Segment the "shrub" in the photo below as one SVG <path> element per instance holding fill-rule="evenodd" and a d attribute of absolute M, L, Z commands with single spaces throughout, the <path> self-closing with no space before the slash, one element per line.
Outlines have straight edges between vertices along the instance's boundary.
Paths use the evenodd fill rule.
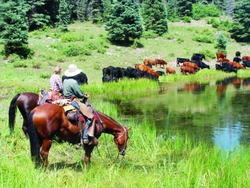
<path fill-rule="evenodd" d="M 66 33 L 61 37 L 61 41 L 64 43 L 70 42 L 83 41 L 85 40 L 85 37 L 82 35 L 78 36 L 74 34 L 70 33 Z"/>
<path fill-rule="evenodd" d="M 67 45 L 69 46 L 65 47 L 63 54 L 67 56 L 68 57 L 77 56 L 82 54 L 85 55 L 89 55 L 87 56 L 91 55 L 91 50 L 87 48 L 89 47 L 86 46 L 84 47 L 74 44 L 70 45 Z"/>
<path fill-rule="evenodd" d="M 16 68 L 20 67 L 27 68 L 28 67 L 26 63 L 23 61 L 15 61 L 13 64 L 14 67 Z"/>
<path fill-rule="evenodd" d="M 142 37 L 147 39 L 151 38 L 155 38 L 159 36 L 155 33 L 154 32 L 153 30 L 147 30 L 149 31 L 144 31 Z"/>
<path fill-rule="evenodd" d="M 184 16 L 183 18 L 183 22 L 187 23 L 191 23 L 192 18 L 188 16 Z"/>
<path fill-rule="evenodd" d="M 215 39 L 214 40 L 214 36 L 202 35 L 201 35 L 194 37 L 193 40 L 198 42 L 209 43 L 213 43 Z"/>
<path fill-rule="evenodd" d="M 14 53 L 12 54 L 8 57 L 8 61 L 9 63 L 13 63 L 17 61 L 20 61 L 21 59 L 19 55 Z"/>
<path fill-rule="evenodd" d="M 213 5 L 209 5 L 197 4 L 193 4 L 192 9 L 192 18 L 196 20 L 198 20 L 205 17 L 216 17 L 220 16 L 220 13 L 217 7 L 218 6 Z"/>

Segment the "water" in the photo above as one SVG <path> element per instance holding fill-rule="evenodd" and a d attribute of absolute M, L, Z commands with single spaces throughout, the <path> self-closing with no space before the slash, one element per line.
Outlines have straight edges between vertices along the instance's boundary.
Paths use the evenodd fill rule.
<path fill-rule="evenodd" d="M 133 119 L 133 121 L 141 122 L 142 120 L 147 121 L 149 125 L 156 126 L 157 134 L 158 137 L 167 136 L 174 138 L 178 135 L 188 136 L 192 140 L 199 142 L 205 142 L 209 144 L 217 146 L 225 150 L 231 150 L 236 149 L 242 145 L 247 145 L 250 140 L 250 108 L 249 104 L 250 94 L 250 78 L 246 79 L 241 79 L 233 77 L 235 78 L 228 78 L 221 81 L 213 81 L 208 83 L 202 84 L 198 82 L 177 84 L 168 84 L 164 83 L 159 86 L 159 94 L 154 96 L 148 96 L 143 98 L 126 101 L 120 101 L 116 103 L 120 117 L 128 119 Z"/>

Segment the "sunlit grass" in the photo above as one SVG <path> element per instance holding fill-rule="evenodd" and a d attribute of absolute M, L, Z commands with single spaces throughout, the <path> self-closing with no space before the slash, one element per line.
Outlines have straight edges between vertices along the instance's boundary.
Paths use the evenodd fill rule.
<path fill-rule="evenodd" d="M 171 83 L 172 82 L 176 82 L 180 81 L 181 82 L 183 81 L 188 82 L 192 82 L 194 81 L 202 83 L 204 82 L 208 82 L 212 80 L 219 79 L 221 79 L 229 77 L 236 76 L 236 73 L 229 73 L 212 69 L 202 69 L 195 74 L 184 75 L 182 74 L 177 74 L 161 76 L 159 79 L 160 82 L 167 82 Z"/>

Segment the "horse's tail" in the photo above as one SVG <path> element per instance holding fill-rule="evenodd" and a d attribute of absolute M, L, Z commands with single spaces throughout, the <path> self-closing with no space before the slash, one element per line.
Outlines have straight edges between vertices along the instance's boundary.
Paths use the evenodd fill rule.
<path fill-rule="evenodd" d="M 28 127 L 28 131 L 30 142 L 30 148 L 32 161 L 36 162 L 35 163 L 36 168 L 41 163 L 40 150 L 41 145 L 37 130 L 35 127 L 33 120 L 33 118 L 34 112 L 31 112 L 29 116 L 29 120 L 28 121 L 29 125 Z"/>
<path fill-rule="evenodd" d="M 15 119 L 16 113 L 16 102 L 19 97 L 21 94 L 22 93 L 18 93 L 11 101 L 9 108 L 9 124 L 10 134 L 12 134 L 14 130 Z"/>

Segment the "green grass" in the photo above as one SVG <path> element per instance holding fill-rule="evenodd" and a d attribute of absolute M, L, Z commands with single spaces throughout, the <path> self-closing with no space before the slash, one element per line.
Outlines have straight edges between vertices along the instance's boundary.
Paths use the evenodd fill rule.
<path fill-rule="evenodd" d="M 109 44 L 105 39 L 106 31 L 101 27 L 85 23 L 76 23 L 69 27 L 70 33 L 64 34 L 56 30 L 44 31 L 36 31 L 30 34 L 29 44 L 35 52 L 35 58 L 21 61 L 22 64 L 26 64 L 27 68 L 14 68 L 14 63 L 6 63 L 6 59 L 0 62 L 1 73 L 0 78 L 0 109 L 2 113 L 0 120 L 0 146 L 1 150 L 0 161 L 0 187 L 36 188 L 49 187 L 142 187 L 245 187 L 250 187 L 249 170 L 250 151 L 248 147 L 243 147 L 239 150 L 223 153 L 217 148 L 209 146 L 204 143 L 193 143 L 186 137 L 177 136 L 157 138 L 155 126 L 143 119 L 140 123 L 131 120 L 121 119 L 118 115 L 116 105 L 106 101 L 115 100 L 128 100 L 141 97 L 157 95 L 159 88 L 157 82 L 148 80 L 131 80 L 125 79 L 118 82 L 102 84 L 102 68 L 110 65 L 122 67 L 133 66 L 137 63 L 142 63 L 144 58 L 163 58 L 171 65 L 175 65 L 176 57 L 185 57 L 190 58 L 193 53 L 207 51 L 214 53 L 214 57 L 209 57 L 207 62 L 215 62 L 215 51 L 214 44 L 194 42 L 193 38 L 202 34 L 200 28 L 208 30 L 207 32 L 216 34 L 217 30 L 210 27 L 193 27 L 189 24 L 177 23 L 169 23 L 169 33 L 156 39 L 139 39 L 144 48 L 136 48 Z M 54 66 L 60 65 L 64 72 L 70 63 L 74 63 L 86 73 L 89 79 L 89 84 L 81 86 L 83 91 L 90 94 L 90 99 L 95 108 L 109 115 L 122 124 L 132 127 L 129 136 L 127 155 L 123 158 L 116 158 L 118 152 L 111 136 L 105 134 L 101 136 L 98 147 L 93 152 L 91 167 L 85 169 L 81 162 L 83 150 L 76 150 L 74 146 L 66 143 L 53 142 L 49 157 L 50 165 L 48 169 L 35 169 L 30 156 L 29 140 L 25 138 L 21 128 L 23 121 L 18 111 L 14 134 L 10 136 L 8 126 L 8 109 L 10 101 L 18 92 L 29 91 L 38 93 L 41 87 L 49 88 L 49 77 L 53 72 Z M 176 82 L 184 83 L 190 81 L 207 82 L 211 79 L 220 79 L 235 75 L 212 70 L 203 70 L 194 75 L 174 75 L 160 77 L 160 81 L 169 84 Z M 66 56 L 64 52 L 72 44 L 86 47 L 91 53 L 91 55 Z M 228 56 L 232 59 L 236 51 L 241 51 L 243 55 L 248 55 L 248 46 L 244 46 L 229 40 L 228 47 Z M 249 70 L 239 71 L 238 77 L 248 75 Z M 148 100 L 148 104 L 155 101 L 160 104 L 161 100 L 171 100 L 171 97 L 164 99 L 159 97 L 158 101 Z M 180 108 L 179 106 L 171 106 L 171 108 Z M 33 66 L 38 64 L 38 69 Z M 164 70 L 158 67 L 157 70 Z M 0 49 L 4 49 L 1 44 Z M 215 101 L 211 98 L 211 103 Z"/>

